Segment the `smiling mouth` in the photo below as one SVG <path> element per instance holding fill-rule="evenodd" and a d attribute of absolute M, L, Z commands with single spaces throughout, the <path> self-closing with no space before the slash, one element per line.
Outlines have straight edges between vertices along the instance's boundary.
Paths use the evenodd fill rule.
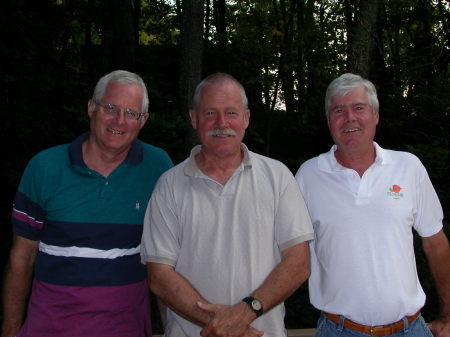
<path fill-rule="evenodd" d="M 114 129 L 108 128 L 108 131 L 112 133 L 113 134 L 118 134 L 116 135 L 122 134 L 125 132 Z"/>
<path fill-rule="evenodd" d="M 362 130 L 359 128 L 348 128 L 350 129 L 345 129 L 344 128 L 343 133 L 350 133 Z"/>

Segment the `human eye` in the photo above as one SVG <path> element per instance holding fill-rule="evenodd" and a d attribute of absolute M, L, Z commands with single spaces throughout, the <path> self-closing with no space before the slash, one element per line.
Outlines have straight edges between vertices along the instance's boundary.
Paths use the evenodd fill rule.
<path fill-rule="evenodd" d="M 205 113 L 206 116 L 212 116 L 216 113 L 214 111 L 210 110 L 206 110 Z"/>
<path fill-rule="evenodd" d="M 233 116 L 238 115 L 238 112 L 233 110 L 229 110 L 231 111 L 227 111 L 227 114 Z"/>
<path fill-rule="evenodd" d="M 117 114 L 119 110 L 118 107 L 113 104 L 104 104 L 103 107 L 105 112 L 111 114 Z"/>
<path fill-rule="evenodd" d="M 137 111 L 130 109 L 126 109 L 125 108 L 124 113 L 127 119 L 138 119 L 139 113 Z"/>

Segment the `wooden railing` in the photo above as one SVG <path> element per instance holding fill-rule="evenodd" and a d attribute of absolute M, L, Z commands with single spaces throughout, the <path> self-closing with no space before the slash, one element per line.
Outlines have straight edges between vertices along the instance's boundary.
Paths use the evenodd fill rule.
<path fill-rule="evenodd" d="M 313 337 L 316 330 L 317 329 L 291 329 L 289 330 L 288 331 L 288 336 L 291 337 Z"/>
<path fill-rule="evenodd" d="M 288 337 L 313 337 L 316 329 L 291 329 L 289 330 L 288 331 Z M 153 337 L 162 337 L 162 335 L 153 335 Z"/>

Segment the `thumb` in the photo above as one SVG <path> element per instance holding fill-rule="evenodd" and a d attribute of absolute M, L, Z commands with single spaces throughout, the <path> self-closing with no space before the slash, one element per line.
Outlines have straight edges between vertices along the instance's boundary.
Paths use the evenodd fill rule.
<path fill-rule="evenodd" d="M 198 303 L 197 301 L 197 305 L 200 309 L 210 313 L 214 313 L 218 310 L 217 305 L 205 303 L 199 301 Z"/>
<path fill-rule="evenodd" d="M 426 323 L 427 326 L 433 333 L 434 329 L 434 321 Z"/>

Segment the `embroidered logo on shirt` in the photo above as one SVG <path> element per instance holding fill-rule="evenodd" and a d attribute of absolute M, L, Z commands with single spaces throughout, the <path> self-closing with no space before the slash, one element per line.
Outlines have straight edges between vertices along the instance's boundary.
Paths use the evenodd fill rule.
<path fill-rule="evenodd" d="M 138 210 L 140 210 L 140 204 L 137 200 L 135 204 L 135 209 Z"/>
<path fill-rule="evenodd" d="M 404 197 L 404 194 L 400 192 L 403 188 L 398 185 L 395 184 L 391 186 L 388 191 L 387 194 L 395 199 L 398 199 Z"/>

